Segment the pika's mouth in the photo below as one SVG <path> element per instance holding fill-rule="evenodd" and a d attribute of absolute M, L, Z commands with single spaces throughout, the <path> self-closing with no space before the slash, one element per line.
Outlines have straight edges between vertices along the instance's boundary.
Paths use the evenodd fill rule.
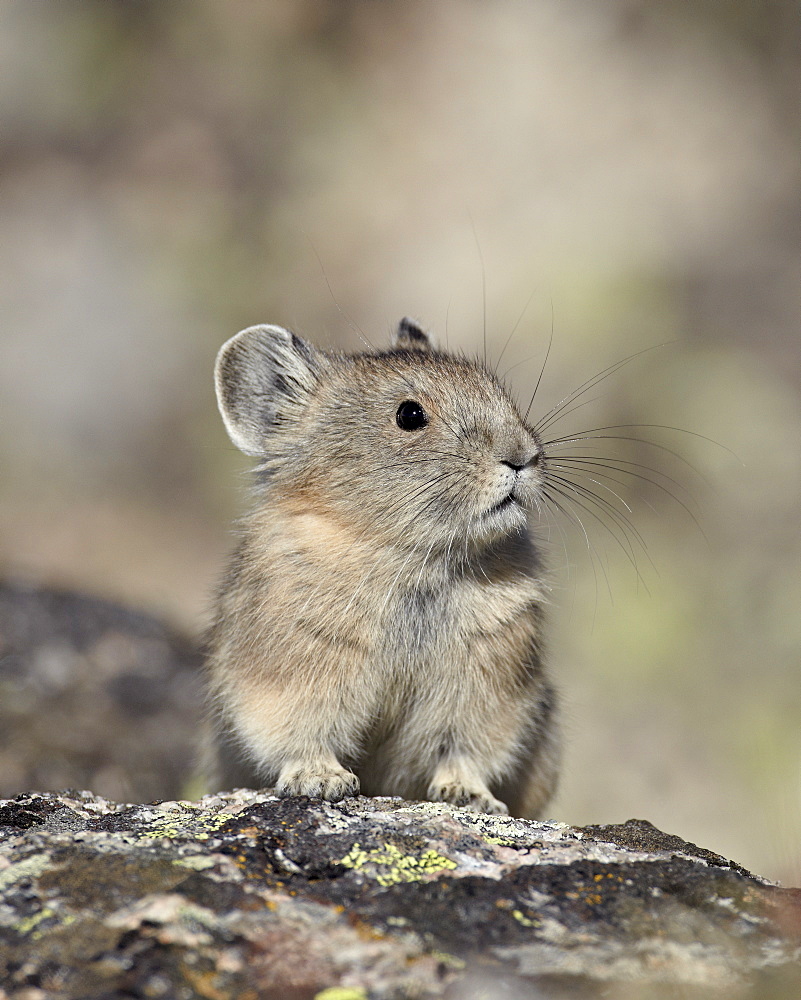
<path fill-rule="evenodd" d="M 485 513 L 484 517 L 490 517 L 506 510 L 514 506 L 520 506 L 519 503 L 511 491 L 504 499 L 490 508 Z"/>

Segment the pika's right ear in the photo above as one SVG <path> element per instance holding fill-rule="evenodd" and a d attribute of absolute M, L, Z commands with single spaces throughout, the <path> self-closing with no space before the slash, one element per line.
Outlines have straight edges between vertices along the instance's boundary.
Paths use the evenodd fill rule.
<path fill-rule="evenodd" d="M 396 349 L 418 350 L 427 352 L 433 350 L 433 346 L 430 336 L 413 320 L 408 317 L 404 317 L 397 326 L 392 339 L 392 346 Z"/>
<path fill-rule="evenodd" d="M 266 439 L 277 427 L 290 421 L 300 414 L 317 383 L 323 357 L 316 349 L 286 329 L 270 325 L 259 325 L 243 330 L 227 341 L 218 352 L 215 367 L 215 387 L 219 409 L 231 440 L 244 454 L 262 456 L 266 450 Z"/>

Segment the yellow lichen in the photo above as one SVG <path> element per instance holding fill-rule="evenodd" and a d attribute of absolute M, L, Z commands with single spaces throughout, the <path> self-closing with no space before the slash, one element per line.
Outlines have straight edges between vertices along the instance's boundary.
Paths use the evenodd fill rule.
<path fill-rule="evenodd" d="M 39 911 L 24 918 L 17 923 L 14 928 L 19 934 L 24 936 L 30 934 L 42 921 L 54 916 L 54 912 L 51 908 L 44 907 Z"/>
<path fill-rule="evenodd" d="M 411 854 L 403 854 L 401 850 L 393 844 L 385 843 L 383 849 L 374 848 L 368 851 L 363 850 L 359 843 L 355 843 L 350 852 L 338 863 L 355 870 L 364 870 L 367 875 L 373 878 L 381 885 L 386 886 L 408 882 L 420 881 L 427 876 L 458 867 L 455 862 L 430 849 L 424 852 L 418 857 Z"/>
<path fill-rule="evenodd" d="M 456 970 L 461 970 L 465 968 L 466 964 L 464 960 L 445 952 L 435 950 L 431 952 L 431 957 L 443 966 Z"/>
<path fill-rule="evenodd" d="M 362 987 L 340 987 L 336 986 L 327 988 L 315 994 L 314 1000 L 367 1000 L 367 993 Z"/>
<path fill-rule="evenodd" d="M 161 810 L 162 817 L 147 830 L 139 835 L 143 840 L 190 838 L 199 841 L 209 840 L 212 834 L 231 819 L 230 815 L 222 814 L 204 814 L 200 806 L 189 803 Z"/>
<path fill-rule="evenodd" d="M 536 927 L 539 922 L 526 917 L 521 910 L 517 909 L 512 911 L 512 915 L 523 927 Z"/>
<path fill-rule="evenodd" d="M 22 936 L 30 935 L 31 940 L 39 940 L 46 932 L 38 927 L 44 921 L 54 918 L 58 919 L 59 926 L 64 927 L 74 922 L 77 918 L 71 914 L 61 915 L 54 910 L 46 906 L 37 912 L 25 918 L 14 925 L 14 929 Z"/>

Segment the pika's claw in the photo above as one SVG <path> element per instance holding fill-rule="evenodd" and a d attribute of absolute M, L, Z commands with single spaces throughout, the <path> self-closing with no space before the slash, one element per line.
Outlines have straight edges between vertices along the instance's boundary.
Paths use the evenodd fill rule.
<path fill-rule="evenodd" d="M 496 814 L 508 814 L 508 809 L 506 805 L 495 797 L 486 789 L 469 789 L 459 782 L 452 782 L 446 784 L 434 783 L 428 788 L 427 796 L 430 800 L 447 802 L 473 811 Z"/>
<path fill-rule="evenodd" d="M 341 768 L 299 766 L 284 770 L 279 777 L 276 787 L 277 795 L 284 797 L 302 795 L 320 798 L 334 802 L 359 793 L 359 779 L 351 772 Z"/>

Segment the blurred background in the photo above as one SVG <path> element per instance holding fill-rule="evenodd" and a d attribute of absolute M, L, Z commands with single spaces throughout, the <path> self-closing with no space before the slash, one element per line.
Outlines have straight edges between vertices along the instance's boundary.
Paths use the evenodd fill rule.
<path fill-rule="evenodd" d="M 0 576 L 73 588 L 127 603 L 199 635 L 246 495 L 248 461 L 227 442 L 210 385 L 215 350 L 232 333 L 255 322 L 278 322 L 324 346 L 359 349 L 358 328 L 379 343 L 402 315 L 411 314 L 451 347 L 481 352 L 485 312 L 488 356 L 528 405 L 552 334 L 554 342 L 531 415 L 541 416 L 573 389 L 622 358 L 662 343 L 601 382 L 553 432 L 621 424 L 668 424 L 711 439 L 651 428 L 616 432 L 654 442 L 600 440 L 595 455 L 648 465 L 677 500 L 645 480 L 611 484 L 645 543 L 627 554 L 619 524 L 577 508 L 592 547 L 568 514 L 542 524 L 551 566 L 553 667 L 564 693 L 567 754 L 554 817 L 573 823 L 610 823 L 637 816 L 784 882 L 801 884 L 801 346 L 799 107 L 801 29 L 794 0 L 572 0 L 375 3 L 316 0 L 146 2 L 0 3 Z"/>

